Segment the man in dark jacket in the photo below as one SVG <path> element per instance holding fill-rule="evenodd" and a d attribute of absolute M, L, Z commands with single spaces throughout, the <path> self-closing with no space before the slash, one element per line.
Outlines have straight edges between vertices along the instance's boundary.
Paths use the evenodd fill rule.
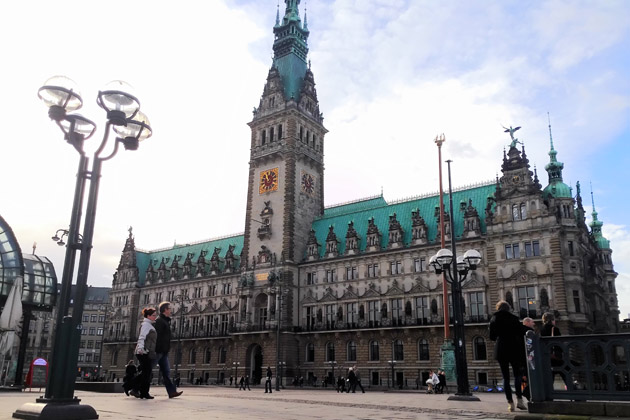
<path fill-rule="evenodd" d="M 514 377 L 514 383 L 517 399 L 517 403 L 516 407 L 523 410 L 527 409 L 522 399 L 522 393 L 521 386 L 523 363 L 525 356 L 524 339 L 525 329 L 517 317 L 510 312 L 510 305 L 505 301 L 499 301 L 496 306 L 497 312 L 492 316 L 489 329 L 490 339 L 496 341 L 495 345 L 494 354 L 495 358 L 499 363 L 503 378 L 503 386 L 508 404 L 508 411 L 513 412 L 515 407 L 512 397 L 510 381 L 510 365 L 511 365 Z"/>
<path fill-rule="evenodd" d="M 168 394 L 169 398 L 174 398 L 181 395 L 183 391 L 177 391 L 176 387 L 170 379 L 170 367 L 168 357 L 168 353 L 170 349 L 171 333 L 170 326 L 171 306 L 170 302 L 160 302 L 159 309 L 160 314 L 156 321 L 154 326 L 157 333 L 156 352 L 158 357 L 157 361 L 161 373 L 163 377 L 165 387 Z"/>
<path fill-rule="evenodd" d="M 272 372 L 270 367 L 268 367 L 266 373 L 265 389 L 265 393 L 268 393 L 266 392 L 272 393 Z"/>

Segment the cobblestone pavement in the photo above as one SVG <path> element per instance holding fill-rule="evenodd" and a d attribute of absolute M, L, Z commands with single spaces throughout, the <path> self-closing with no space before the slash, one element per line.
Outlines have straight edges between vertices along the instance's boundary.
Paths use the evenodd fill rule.
<path fill-rule="evenodd" d="M 367 420 L 450 419 L 512 419 L 514 415 L 508 414 L 504 394 L 475 394 L 482 400 L 478 402 L 448 401 L 448 395 L 429 395 L 417 392 L 395 392 L 369 391 L 364 394 L 339 394 L 331 390 L 290 388 L 267 395 L 261 387 L 245 391 L 222 387 L 183 387 L 184 395 L 175 399 L 167 399 L 164 388 L 155 386 L 152 390 L 155 400 L 140 400 L 120 394 L 107 394 L 78 391 L 74 394 L 83 402 L 95 408 L 101 419 L 149 419 L 166 420 L 211 419 L 234 420 L 259 419 L 287 420 L 304 419 L 346 420 L 351 419 Z M 21 393 L 0 393 L 0 420 L 11 420 L 13 412 L 25 403 L 33 403 L 42 392 L 25 392 Z"/>

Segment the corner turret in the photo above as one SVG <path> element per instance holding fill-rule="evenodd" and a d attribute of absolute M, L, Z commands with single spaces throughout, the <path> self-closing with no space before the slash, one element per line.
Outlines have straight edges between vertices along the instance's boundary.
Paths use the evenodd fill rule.
<path fill-rule="evenodd" d="M 543 191 L 545 197 L 550 196 L 557 198 L 572 198 L 571 188 L 563 182 L 562 173 L 564 165 L 562 162 L 557 161 L 557 152 L 554 148 L 550 122 L 549 119 L 550 149 L 549 154 L 550 162 L 544 167 L 548 174 L 549 184 Z"/>

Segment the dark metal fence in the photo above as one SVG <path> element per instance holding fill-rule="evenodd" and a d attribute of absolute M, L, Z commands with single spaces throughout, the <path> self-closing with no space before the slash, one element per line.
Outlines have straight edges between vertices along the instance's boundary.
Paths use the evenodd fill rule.
<path fill-rule="evenodd" d="M 529 383 L 533 402 L 556 400 L 571 400 L 582 401 L 591 400 L 630 401 L 630 333 L 619 334 L 540 337 L 532 331 L 526 333 L 525 341 Z"/>

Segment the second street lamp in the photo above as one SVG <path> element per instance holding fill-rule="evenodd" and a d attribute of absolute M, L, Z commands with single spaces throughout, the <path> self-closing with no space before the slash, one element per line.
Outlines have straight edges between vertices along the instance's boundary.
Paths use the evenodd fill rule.
<path fill-rule="evenodd" d="M 435 270 L 436 274 L 446 274 L 445 278 L 451 285 L 454 326 L 455 356 L 457 380 L 457 393 L 447 399 L 454 400 L 479 401 L 479 398 L 472 396 L 469 385 L 465 346 L 465 337 L 462 299 L 462 283 L 466 278 L 470 270 L 476 270 L 477 266 L 481 261 L 481 256 L 479 252 L 473 249 L 466 251 L 463 257 L 457 257 L 455 235 L 450 165 L 451 161 L 447 159 L 448 167 L 449 197 L 451 250 L 442 248 L 430 260 L 430 266 Z"/>
<path fill-rule="evenodd" d="M 94 419 L 99 417 L 91 406 L 81 404 L 74 394 L 84 300 L 87 292 L 87 281 L 92 247 L 102 163 L 114 157 L 122 143 L 126 150 L 137 150 L 139 142 L 151 136 L 152 132 L 147 119 L 140 111 L 140 104 L 137 98 L 129 92 L 130 86 L 120 81 L 111 82 L 97 95 L 97 104 L 108 113 L 102 140 L 93 156 L 92 169 L 88 171 L 88 158 L 84 150 L 84 142 L 94 134 L 96 126 L 92 121 L 78 114 L 67 114 L 82 107 L 83 101 L 74 82 L 64 76 L 56 76 L 46 81 L 45 85 L 39 89 L 38 96 L 49 107 L 48 116 L 57 124 L 64 134 L 64 139 L 79 153 L 80 157 L 69 228 L 60 293 L 57 306 L 57 316 L 54 333 L 52 358 L 45 396 L 37 399 L 35 404 L 25 404 L 12 415 L 17 418 L 55 418 Z M 72 281 L 77 250 L 80 254 L 72 316 L 69 315 Z M 102 157 L 112 129 L 118 136 L 109 155 Z M 89 180 L 89 190 L 82 236 L 80 234 L 85 188 Z"/>

